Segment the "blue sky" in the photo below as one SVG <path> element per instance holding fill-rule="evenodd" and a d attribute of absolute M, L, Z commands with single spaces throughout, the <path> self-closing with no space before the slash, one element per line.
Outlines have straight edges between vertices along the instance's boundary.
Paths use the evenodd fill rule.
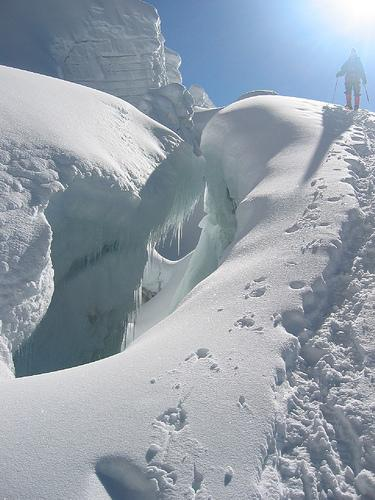
<path fill-rule="evenodd" d="M 369 106 L 364 95 L 362 105 L 375 111 L 375 45 L 374 24 L 352 26 L 348 18 L 342 17 L 347 11 L 343 7 L 336 9 L 333 0 L 149 0 L 158 10 L 162 20 L 162 28 L 168 46 L 178 51 L 183 59 L 182 71 L 185 85 L 197 82 L 204 87 L 217 105 L 229 104 L 242 93 L 254 89 L 275 89 L 281 94 L 331 101 L 336 78 L 336 72 L 347 57 L 351 48 L 356 47 L 365 66 L 371 103 Z M 343 79 L 340 79 L 335 102 L 344 103 Z M 361 15 L 366 19 L 366 10 L 359 6 Z M 358 6 L 358 0 L 351 1 Z M 330 8 L 325 7 L 331 2 Z"/>

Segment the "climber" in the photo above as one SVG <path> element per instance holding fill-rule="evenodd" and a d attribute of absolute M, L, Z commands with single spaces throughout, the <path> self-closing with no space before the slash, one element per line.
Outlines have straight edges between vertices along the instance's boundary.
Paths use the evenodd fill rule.
<path fill-rule="evenodd" d="M 355 102 L 354 109 L 358 111 L 360 103 L 361 87 L 361 79 L 364 86 L 367 82 L 367 81 L 364 69 L 361 61 L 355 49 L 352 49 L 350 56 L 346 62 L 342 65 L 341 70 L 337 72 L 336 77 L 338 78 L 345 75 L 345 91 L 347 104 L 346 105 L 346 109 L 353 109 L 352 104 L 352 93 L 354 89 Z"/>

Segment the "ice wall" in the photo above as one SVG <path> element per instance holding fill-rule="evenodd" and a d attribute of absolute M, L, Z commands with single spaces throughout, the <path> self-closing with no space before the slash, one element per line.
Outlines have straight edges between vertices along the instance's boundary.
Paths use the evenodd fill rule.
<path fill-rule="evenodd" d="M 182 77 L 180 72 L 181 58 L 179 54 L 165 46 L 159 16 L 155 8 L 140 0 L 69 0 L 62 2 L 58 0 L 49 0 L 47 9 L 46 0 L 36 0 L 31 3 L 26 0 L 4 0 L 0 6 L 0 64 L 15 67 L 64 79 L 103 91 L 126 100 L 156 120 L 172 129 L 191 144 L 195 141 L 192 117 L 194 104 L 209 108 L 211 102 L 204 90 L 198 86 L 194 86 L 195 100 L 182 84 Z"/>
<path fill-rule="evenodd" d="M 158 88 L 170 82 L 182 83 L 178 69 L 181 61 L 177 54 L 168 50 L 166 57 L 160 19 L 155 8 L 140 0 L 66 0 L 62 2 L 58 0 L 35 0 L 31 3 L 27 0 L 3 0 L 0 7 L 0 64 L 7 65 L 58 77 L 98 89 L 137 104 L 138 98 L 143 95 L 151 88 Z"/>
<path fill-rule="evenodd" d="M 166 66 L 168 83 L 177 83 L 182 84 L 182 77 L 180 71 L 180 67 L 182 62 L 181 57 L 178 53 L 171 49 L 165 47 Z"/>
<path fill-rule="evenodd" d="M 189 143 L 193 145 L 195 141 L 193 115 L 194 115 L 193 100 L 192 96 L 183 85 L 176 83 L 172 83 L 160 88 L 152 89 L 146 93 L 139 105 L 139 107 L 143 112 L 157 121 L 165 125 L 172 130 Z"/>
<path fill-rule="evenodd" d="M 72 83 L 0 66 L 2 89 L 0 97 L 0 324 L 0 374 L 12 369 L 10 353 L 15 353 L 16 372 L 21 375 L 53 370 L 87 362 L 121 351 L 129 315 L 135 307 L 135 291 L 139 287 L 147 257 L 147 245 L 156 243 L 163 233 L 182 223 L 202 190 L 202 174 L 190 147 L 171 131 L 147 117 L 129 104 L 114 97 Z"/>

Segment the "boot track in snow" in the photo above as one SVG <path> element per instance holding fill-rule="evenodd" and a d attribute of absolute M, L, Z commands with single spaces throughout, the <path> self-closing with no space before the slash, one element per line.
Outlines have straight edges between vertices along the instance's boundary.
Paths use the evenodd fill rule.
<path fill-rule="evenodd" d="M 286 415 L 281 411 L 276 420 L 274 439 L 266 458 L 260 484 L 263 498 L 302 499 L 315 500 L 332 499 L 375 498 L 375 428 L 373 416 L 375 409 L 375 352 L 371 338 L 375 321 L 375 202 L 374 198 L 375 176 L 375 119 L 365 111 L 355 115 L 353 126 L 338 142 L 334 143 L 329 154 L 336 155 L 337 143 L 344 147 L 349 156 L 345 160 L 350 166 L 351 177 L 344 180 L 353 186 L 360 208 L 359 212 L 354 211 L 342 231 L 341 263 L 334 274 L 326 277 L 327 295 L 333 300 L 319 311 L 310 311 L 308 301 L 304 301 L 304 316 L 309 327 L 299 337 L 301 349 L 294 369 L 287 373 L 287 387 L 281 385 L 279 396 Z"/>

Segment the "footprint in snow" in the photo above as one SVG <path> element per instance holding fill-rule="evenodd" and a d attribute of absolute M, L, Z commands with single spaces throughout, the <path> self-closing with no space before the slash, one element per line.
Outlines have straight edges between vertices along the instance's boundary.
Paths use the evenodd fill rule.
<path fill-rule="evenodd" d="M 297 262 L 289 260 L 287 261 L 286 261 L 285 265 L 288 267 L 294 267 L 298 265 Z"/>
<path fill-rule="evenodd" d="M 237 320 L 234 324 L 234 326 L 241 329 L 246 328 L 250 328 L 254 326 L 255 324 L 255 322 L 253 318 L 254 316 L 254 314 L 253 313 L 250 317 L 245 315 L 241 318 Z"/>
<path fill-rule="evenodd" d="M 307 208 L 310 210 L 314 210 L 318 208 L 320 206 L 316 203 L 310 203 Z"/>
<path fill-rule="evenodd" d="M 245 299 L 247 299 L 250 297 L 259 297 L 263 296 L 266 292 L 267 288 L 264 286 L 265 287 L 260 287 L 255 289 L 251 291 L 247 294 L 245 295 Z"/>
<path fill-rule="evenodd" d="M 299 280 L 294 280 L 296 281 L 291 281 L 289 284 L 290 288 L 295 289 L 301 289 L 305 287 L 306 285 L 307 284 L 303 281 Z"/>
<path fill-rule="evenodd" d="M 229 466 L 226 469 L 224 477 L 224 486 L 228 486 L 229 484 L 232 480 L 234 473 L 233 468 Z"/>
<path fill-rule="evenodd" d="M 363 134 L 353 134 L 351 137 L 352 140 L 364 140 L 365 138 Z"/>
<path fill-rule="evenodd" d="M 245 396 L 241 395 L 240 394 L 239 399 L 237 404 L 239 408 L 246 408 L 249 406 L 246 404 L 246 400 Z"/>
<path fill-rule="evenodd" d="M 322 179 L 324 178 L 318 178 L 313 180 L 312 180 L 310 184 L 312 188 L 313 187 L 319 182 L 324 180 Z"/>
<path fill-rule="evenodd" d="M 266 292 L 267 288 L 266 286 L 256 286 L 266 281 L 266 277 L 262 276 L 261 277 L 254 279 L 252 283 L 247 283 L 245 287 L 245 290 L 249 292 L 245 294 L 244 298 L 247 299 L 251 297 L 259 297 L 263 296 Z"/>
<path fill-rule="evenodd" d="M 194 463 L 192 488 L 196 494 L 200 489 L 201 489 L 204 478 L 204 475 L 200 472 L 198 470 L 195 464 L 196 463 Z"/>
<path fill-rule="evenodd" d="M 260 283 L 266 281 L 267 278 L 264 276 L 262 276 L 253 280 L 256 283 Z"/>
<path fill-rule="evenodd" d="M 265 281 L 266 281 L 267 278 L 263 276 L 254 279 L 253 282 L 254 283 L 261 283 Z M 252 286 L 252 283 L 250 282 L 245 285 L 245 290 L 249 290 Z"/>
<path fill-rule="evenodd" d="M 182 406 L 181 402 L 175 407 L 171 407 L 164 411 L 162 414 L 157 417 L 157 421 L 158 421 L 167 426 L 173 427 L 175 431 L 179 431 L 184 428 L 187 422 L 187 414 L 186 410 Z"/>
<path fill-rule="evenodd" d="M 314 212 L 310 212 L 310 213 L 305 214 L 304 219 L 307 220 L 314 221 L 318 220 L 320 216 L 319 213 Z"/>
<path fill-rule="evenodd" d="M 150 463 L 161 450 L 161 448 L 159 445 L 155 444 L 151 444 L 146 453 L 146 456 L 145 456 L 147 463 Z"/>
<path fill-rule="evenodd" d="M 150 477 L 148 469 L 144 469 L 131 462 L 127 457 L 119 456 L 106 456 L 99 459 L 95 466 L 95 470 L 96 474 L 103 485 L 110 498 L 130 498 L 134 500 L 157 500 L 162 486 L 161 482 L 155 481 Z"/>
<path fill-rule="evenodd" d="M 158 495 L 164 491 L 166 492 L 172 488 L 176 484 L 178 476 L 176 471 L 173 466 L 167 463 L 162 463 L 154 462 L 149 464 L 147 468 L 147 477 L 152 481 L 157 484 L 158 490 L 159 490 L 157 498 L 162 498 Z M 114 498 L 128 499 L 135 500 L 135 497 L 131 496 L 122 497 L 111 497 Z M 139 500 L 143 500 L 143 497 L 139 497 Z"/>
<path fill-rule="evenodd" d="M 300 224 L 296 223 L 294 225 L 290 227 L 285 230 L 286 233 L 289 234 L 299 231 L 301 228 Z"/>
<path fill-rule="evenodd" d="M 186 358 L 185 357 L 185 361 L 190 361 L 188 360 L 194 359 L 198 360 L 199 359 L 208 358 L 212 357 L 212 354 L 211 354 L 209 349 L 207 348 L 200 348 L 196 351 L 192 353 Z"/>
<path fill-rule="evenodd" d="M 186 359 L 185 357 L 185 362 L 192 360 L 196 362 L 200 360 L 208 359 L 209 361 L 209 366 L 210 370 L 216 372 L 220 371 L 220 369 L 219 364 L 212 359 L 213 355 L 208 348 L 200 348 L 194 352 L 190 354 Z"/>

